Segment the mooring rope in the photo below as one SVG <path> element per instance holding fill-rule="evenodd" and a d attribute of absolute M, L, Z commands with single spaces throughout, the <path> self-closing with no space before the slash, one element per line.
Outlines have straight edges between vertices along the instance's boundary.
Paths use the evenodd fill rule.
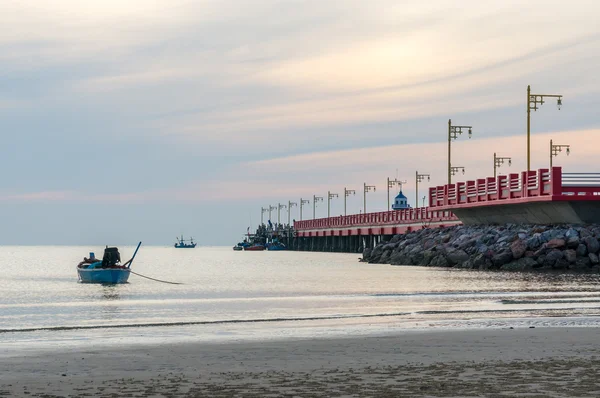
<path fill-rule="evenodd" d="M 163 283 L 172 284 L 181 285 L 184 283 L 173 282 L 161 280 L 157 279 L 142 275 L 133 271 L 130 271 L 131 273 L 142 277 L 145 278 Z"/>

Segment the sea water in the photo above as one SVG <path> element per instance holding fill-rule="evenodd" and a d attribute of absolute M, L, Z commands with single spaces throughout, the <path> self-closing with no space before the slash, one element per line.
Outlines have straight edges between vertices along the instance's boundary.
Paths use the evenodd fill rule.
<path fill-rule="evenodd" d="M 359 262 L 356 254 L 297 252 L 234 252 L 231 248 L 199 247 L 192 249 L 176 249 L 172 247 L 142 247 L 131 268 L 135 272 L 162 282 L 131 274 L 128 284 L 116 285 L 81 284 L 77 279 L 76 264 L 91 251 L 102 253 L 102 247 L 0 247 L 0 356 L 11 356 L 46 350 L 92 347 L 196 341 L 211 342 L 369 335 L 403 332 L 422 332 L 446 328 L 522 327 L 544 325 L 598 326 L 600 319 L 600 275 L 509 273 L 421 267 L 368 264 Z M 121 257 L 126 260 L 133 253 L 134 247 L 120 247 Z"/>

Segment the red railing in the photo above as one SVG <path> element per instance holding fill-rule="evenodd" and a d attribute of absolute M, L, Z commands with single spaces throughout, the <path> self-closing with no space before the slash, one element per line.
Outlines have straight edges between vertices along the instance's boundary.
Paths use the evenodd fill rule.
<path fill-rule="evenodd" d="M 452 212 L 427 208 L 415 208 L 399 210 L 333 217 L 309 220 L 295 221 L 294 226 L 295 230 L 299 231 L 306 230 L 332 228 L 344 228 L 362 226 L 376 226 L 395 225 L 436 222 L 441 221 L 454 221 L 458 220 Z"/>
<path fill-rule="evenodd" d="M 600 200 L 600 173 L 562 173 L 561 167 L 553 167 L 552 170 L 547 169 L 518 173 L 463 182 L 429 188 L 429 194 L 430 208 L 440 208 L 489 202 L 549 200 Z"/>

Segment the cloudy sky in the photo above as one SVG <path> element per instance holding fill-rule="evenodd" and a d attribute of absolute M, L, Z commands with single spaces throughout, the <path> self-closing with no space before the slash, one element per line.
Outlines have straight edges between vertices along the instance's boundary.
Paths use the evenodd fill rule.
<path fill-rule="evenodd" d="M 0 0 L 0 218 L 0 244 L 134 244 L 138 239 L 150 244 L 169 245 L 177 234 L 192 235 L 204 245 L 234 245 L 249 226 L 257 227 L 263 207 L 308 198 L 311 204 L 304 208 L 304 219 L 312 217 L 312 197 L 343 192 L 344 187 L 358 191 L 348 202 L 348 211 L 357 214 L 362 207 L 362 183 L 378 186 L 366 199 L 369 212 L 386 209 L 386 177 L 408 180 L 404 190 L 414 206 L 414 171 L 431 174 L 431 184 L 444 184 L 446 177 L 447 122 L 473 125 L 473 139 L 462 136 L 453 145 L 453 164 L 466 167 L 465 180 L 492 175 L 493 153 L 513 157 L 513 166 L 500 171 L 515 172 L 526 169 L 526 88 L 529 83 L 536 94 L 564 94 L 564 107 L 559 111 L 551 100 L 532 116 L 532 168 L 548 167 L 550 140 L 571 145 L 572 153 L 554 160 L 568 171 L 600 171 L 597 148 L 600 143 L 600 29 L 597 21 L 600 5 L 597 0 L 497 0 L 369 0 L 45 0 Z M 343 200 L 332 200 L 332 214 L 343 213 Z M 326 216 L 326 204 L 318 204 L 317 217 Z M 293 208 L 291 218 L 299 219 L 298 208 Z"/>

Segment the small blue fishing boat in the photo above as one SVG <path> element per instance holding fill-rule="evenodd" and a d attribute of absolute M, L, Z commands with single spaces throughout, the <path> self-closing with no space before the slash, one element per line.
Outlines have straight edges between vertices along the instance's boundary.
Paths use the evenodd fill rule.
<path fill-rule="evenodd" d="M 268 251 L 277 251 L 286 250 L 286 246 L 281 242 L 276 239 L 269 243 L 267 243 L 266 247 Z"/>
<path fill-rule="evenodd" d="M 104 253 L 103 259 L 99 260 L 95 258 L 94 253 L 90 253 L 90 257 L 85 259 L 77 265 L 78 278 L 81 283 L 90 283 L 113 284 L 127 283 L 129 277 L 131 272 L 130 267 L 141 245 L 140 241 L 132 258 L 125 263 L 121 264 L 120 254 L 117 247 L 106 247 Z"/>
<path fill-rule="evenodd" d="M 183 236 L 182 234 L 181 238 L 177 237 L 178 242 L 175 243 L 174 247 L 177 248 L 195 248 L 197 244 L 193 241 L 193 238 L 189 239 L 190 243 L 184 243 L 189 240 L 184 240 Z"/>

